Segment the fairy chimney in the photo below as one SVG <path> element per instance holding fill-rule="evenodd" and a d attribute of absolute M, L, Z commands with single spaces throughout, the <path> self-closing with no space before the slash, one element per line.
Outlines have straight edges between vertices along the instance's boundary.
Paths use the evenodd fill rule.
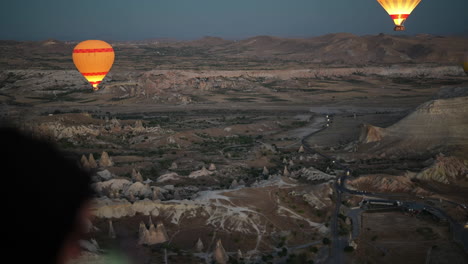
<path fill-rule="evenodd" d="M 134 169 L 132 169 L 132 180 L 135 182 L 143 182 L 143 178 L 139 171 L 137 171 Z"/>
<path fill-rule="evenodd" d="M 204 247 L 202 240 L 201 241 L 200 237 L 196 243 L 195 248 L 197 252 L 202 252 Z"/>
<path fill-rule="evenodd" d="M 303 145 L 301 145 L 298 151 L 299 153 L 303 153 L 304 152 L 304 148 Z"/>
<path fill-rule="evenodd" d="M 88 169 L 90 168 L 90 166 L 89 162 L 86 157 L 87 156 L 82 155 L 81 160 L 81 164 L 83 168 Z"/>
<path fill-rule="evenodd" d="M 169 240 L 169 238 L 166 230 L 163 223 L 161 222 L 160 221 L 157 225 L 154 235 L 155 241 L 156 244 L 161 243 L 163 243 Z M 150 236 L 151 234 L 151 229 L 150 231 Z"/>
<path fill-rule="evenodd" d="M 228 260 L 228 255 L 227 255 L 225 250 L 222 245 L 221 240 L 219 239 L 216 244 L 216 247 L 214 251 L 214 258 L 217 264 L 227 264 Z"/>
<path fill-rule="evenodd" d="M 113 226 L 112 220 L 109 220 L 109 236 L 110 238 L 115 239 L 116 237 L 116 236 Z"/>
<path fill-rule="evenodd" d="M 266 176 L 267 175 L 269 175 L 269 171 L 266 167 L 265 165 L 263 168 L 263 170 L 262 174 Z"/>
<path fill-rule="evenodd" d="M 108 167 L 113 166 L 113 163 L 107 152 L 103 151 L 101 155 L 101 157 L 99 163 L 101 167 Z"/>
<path fill-rule="evenodd" d="M 172 162 L 172 163 L 169 169 L 171 170 L 175 170 L 178 169 L 178 166 L 176 162 Z"/>
<path fill-rule="evenodd" d="M 239 185 L 236 179 L 234 179 L 231 184 L 230 187 L 230 189 L 234 189 L 238 187 Z"/>
<path fill-rule="evenodd" d="M 290 174 L 287 168 L 287 166 L 284 167 L 283 176 L 289 176 Z"/>
<path fill-rule="evenodd" d="M 92 153 L 90 153 L 89 156 L 88 160 L 89 162 L 90 168 L 97 168 L 98 166 L 96 161 Z"/>
<path fill-rule="evenodd" d="M 216 167 L 212 162 L 209 167 L 209 170 L 212 171 L 216 170 Z"/>
<path fill-rule="evenodd" d="M 147 238 L 149 236 L 149 232 L 146 226 L 143 222 L 140 222 L 139 230 L 138 243 L 140 245 L 146 244 Z"/>

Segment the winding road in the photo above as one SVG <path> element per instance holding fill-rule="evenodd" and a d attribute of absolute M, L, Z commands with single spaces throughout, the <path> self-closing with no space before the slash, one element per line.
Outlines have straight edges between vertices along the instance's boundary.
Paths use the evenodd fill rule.
<path fill-rule="evenodd" d="M 347 238 L 339 236 L 338 231 L 338 216 L 340 212 L 340 208 L 342 203 L 342 193 L 367 197 L 388 199 L 391 198 L 399 198 L 404 197 L 408 199 L 414 199 L 414 196 L 397 194 L 375 193 L 356 190 L 351 190 L 346 187 L 347 174 L 338 177 L 335 181 L 334 186 L 336 197 L 335 208 L 330 223 L 332 238 L 332 243 L 329 256 L 326 263 L 344 263 L 344 247 L 348 246 L 349 242 Z M 465 251 L 468 252 L 468 229 L 461 224 L 457 222 L 442 210 L 436 207 L 431 206 L 425 203 L 424 204 L 416 202 L 403 202 L 402 205 L 407 208 L 421 208 L 433 214 L 443 218 L 449 222 L 453 236 L 454 241 L 462 245 Z M 334 166 L 339 168 L 347 172 L 352 173 L 351 169 L 347 166 L 340 163 L 332 157 L 319 152 L 311 147 L 307 142 L 308 139 L 318 133 L 330 127 L 325 125 L 322 128 L 312 132 L 301 139 L 301 143 L 305 151 L 314 154 L 316 154 L 332 162 Z M 438 202 L 444 202 L 467 209 L 466 205 L 457 203 L 452 201 L 437 199 L 432 199 L 426 198 L 425 201 Z M 353 221 L 353 223 L 358 223 L 357 219 L 359 218 L 360 214 L 363 210 L 358 209 L 351 212 Z M 358 226 L 354 224 L 352 234 L 353 239 L 357 237 L 359 232 Z"/>

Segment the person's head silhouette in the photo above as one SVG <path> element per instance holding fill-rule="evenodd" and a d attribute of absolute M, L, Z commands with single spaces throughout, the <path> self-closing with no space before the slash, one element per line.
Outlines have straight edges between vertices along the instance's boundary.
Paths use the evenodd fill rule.
<path fill-rule="evenodd" d="M 3 249 L 4 253 L 2 257 L 10 262 L 31 263 L 45 263 L 62 264 L 79 253 L 79 242 L 85 231 L 85 218 L 89 212 L 88 208 L 92 195 L 90 175 L 86 171 L 82 170 L 76 161 L 70 159 L 52 143 L 39 139 L 16 129 L 1 127 L 0 132 L 0 161 L 2 172 L 2 185 L 3 203 L 7 206 L 3 211 L 1 230 L 2 238 L 7 245 Z"/>

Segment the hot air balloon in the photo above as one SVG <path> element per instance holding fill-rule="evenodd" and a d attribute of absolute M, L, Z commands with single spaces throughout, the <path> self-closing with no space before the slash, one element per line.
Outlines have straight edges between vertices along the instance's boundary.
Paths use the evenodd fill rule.
<path fill-rule="evenodd" d="M 115 56 L 114 51 L 111 45 L 103 41 L 99 40 L 87 40 L 80 43 L 74 48 L 73 53 L 73 61 L 78 70 L 88 81 L 93 87 L 93 90 L 99 90 L 98 85 L 100 84 L 111 68 L 114 61 Z"/>
<path fill-rule="evenodd" d="M 395 24 L 394 31 L 405 31 L 405 27 L 402 25 L 411 13 L 422 0 L 377 0 L 388 13 L 393 20 Z"/>

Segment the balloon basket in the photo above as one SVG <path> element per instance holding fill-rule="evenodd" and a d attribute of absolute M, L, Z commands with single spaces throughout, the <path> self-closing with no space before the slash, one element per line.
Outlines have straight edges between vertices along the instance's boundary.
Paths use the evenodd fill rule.
<path fill-rule="evenodd" d="M 405 31 L 405 27 L 403 26 L 395 26 L 394 31 Z"/>

